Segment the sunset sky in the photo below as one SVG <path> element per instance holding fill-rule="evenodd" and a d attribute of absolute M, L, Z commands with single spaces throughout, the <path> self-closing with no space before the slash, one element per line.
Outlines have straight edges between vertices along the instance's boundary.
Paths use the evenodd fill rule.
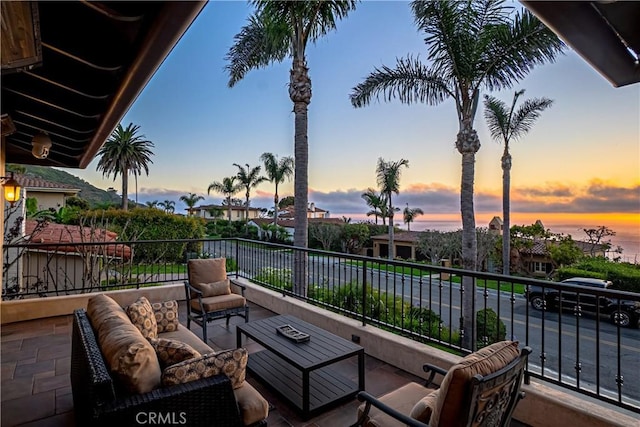
<path fill-rule="evenodd" d="M 450 100 L 436 107 L 382 102 L 358 110 L 349 105 L 349 91 L 378 65 L 394 66 L 396 58 L 411 55 L 426 59 L 426 47 L 413 22 L 408 3 L 365 1 L 345 20 L 339 22 L 337 30 L 306 50 L 314 92 L 309 111 L 309 199 L 335 216 L 363 214 L 368 209 L 360 196 L 367 187 L 375 187 L 375 168 L 378 157 L 388 160 L 408 159 L 410 167 L 402 172 L 401 191 L 395 204 L 422 208 L 426 214 L 422 220 L 459 221 L 459 197 L 461 158 L 454 145 L 458 125 L 454 106 Z M 203 203 L 220 203 L 223 196 L 206 194 L 209 183 L 237 173 L 233 163 L 257 165 L 262 152 L 271 152 L 280 156 L 293 155 L 293 113 L 287 90 L 290 61 L 252 72 L 234 88 L 228 88 L 224 57 L 252 8 L 245 2 L 210 2 L 199 16 L 123 119 L 125 125 L 133 121 L 156 146 L 149 176 L 138 179 L 138 201 L 175 200 L 179 211 L 185 207 L 177 199 L 190 191 L 207 197 Z M 515 223 L 531 223 L 537 218 L 560 224 L 619 227 L 640 241 L 640 84 L 616 89 L 570 49 L 555 63 L 539 67 L 511 90 L 492 94 L 510 104 L 514 90 L 526 89 L 525 98 L 548 97 L 556 102 L 544 113 L 528 136 L 512 145 L 512 210 Z M 475 123 L 482 145 L 476 157 L 475 202 L 478 224 L 501 213 L 501 145 L 490 138 L 482 114 L 479 110 Z M 97 159 L 85 170 L 66 170 L 101 188 L 120 188 L 120 180 L 104 179 L 96 170 Z M 252 206 L 267 207 L 271 204 L 273 187 L 265 182 L 255 193 Z M 281 187 L 280 196 L 293 195 L 293 183 Z M 134 182 L 131 178 L 130 191 L 134 199 Z"/>

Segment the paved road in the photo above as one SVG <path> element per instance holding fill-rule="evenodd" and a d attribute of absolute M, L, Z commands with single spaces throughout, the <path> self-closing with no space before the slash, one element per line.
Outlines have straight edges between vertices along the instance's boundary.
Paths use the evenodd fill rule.
<path fill-rule="evenodd" d="M 583 316 L 578 318 L 571 313 L 542 312 L 532 309 L 521 295 L 512 296 L 508 293 L 479 289 L 476 295 L 476 309 L 488 307 L 499 313 L 507 328 L 507 335 L 531 346 L 534 350 L 530 358 L 530 370 L 543 373 L 547 377 L 573 384 L 579 380 L 579 386 L 594 391 L 599 387 L 601 393 L 617 399 L 618 394 L 616 379 L 619 372 L 623 379 L 622 395 L 625 402 L 640 406 L 640 330 L 616 327 L 603 317 L 599 323 L 592 317 Z M 431 309 L 439 315 L 446 326 L 458 328 L 460 314 L 460 285 L 440 281 L 431 276 L 415 277 L 392 274 L 382 271 L 373 273 L 369 270 L 366 278 L 367 284 L 382 292 L 399 295 L 414 305 Z M 311 257 L 309 259 L 309 283 L 329 287 L 353 283 L 364 283 L 363 269 L 347 263 L 339 257 Z M 237 262 L 243 272 L 251 277 L 266 267 L 291 268 L 293 256 L 290 250 L 269 250 L 240 244 L 237 253 Z M 209 248 L 210 253 L 236 258 L 235 242 L 222 246 Z"/>

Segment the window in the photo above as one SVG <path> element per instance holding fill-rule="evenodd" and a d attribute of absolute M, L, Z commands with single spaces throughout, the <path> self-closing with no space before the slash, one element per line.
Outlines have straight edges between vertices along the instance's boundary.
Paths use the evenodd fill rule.
<path fill-rule="evenodd" d="M 532 262 L 532 271 L 536 273 L 546 273 L 546 263 L 542 262 Z"/>

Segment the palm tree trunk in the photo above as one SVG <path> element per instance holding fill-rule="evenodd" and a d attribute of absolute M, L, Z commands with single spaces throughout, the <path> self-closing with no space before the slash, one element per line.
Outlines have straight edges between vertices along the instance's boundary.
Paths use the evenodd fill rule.
<path fill-rule="evenodd" d="M 392 198 L 391 194 L 388 195 L 389 205 L 389 227 L 388 225 L 389 241 L 388 256 L 389 260 L 394 260 L 394 237 L 393 216 L 394 216 L 392 204 Z"/>
<path fill-rule="evenodd" d="M 122 210 L 127 212 L 128 208 L 128 169 L 126 169 L 122 171 Z"/>
<path fill-rule="evenodd" d="M 248 219 L 249 205 L 250 195 L 249 190 L 247 190 L 246 195 L 245 215 L 245 220 L 248 224 Z"/>
<path fill-rule="evenodd" d="M 294 247 L 307 248 L 308 242 L 308 221 L 307 217 L 308 195 L 308 106 L 312 97 L 311 86 L 311 81 L 308 75 L 305 58 L 295 58 L 290 74 L 289 95 L 294 104 L 295 124 L 294 152 L 295 158 L 294 197 L 294 218 L 295 224 Z M 295 294 L 303 297 L 307 296 L 308 266 L 308 257 L 306 252 L 300 251 L 295 251 L 294 256 L 293 289 Z"/>
<path fill-rule="evenodd" d="M 471 120 L 467 119 L 462 124 L 461 129 L 457 136 L 456 147 L 462 155 L 462 170 L 460 203 L 463 229 L 462 238 L 462 263 L 465 270 L 475 271 L 477 263 L 477 240 L 474 209 L 474 190 L 475 156 L 480 147 L 480 142 L 476 132 L 472 127 Z M 462 345 L 465 349 L 475 350 L 474 322 L 475 318 L 474 302 L 475 290 L 475 282 L 473 277 L 463 276 L 462 291 L 462 310 L 460 326 Z"/>
<path fill-rule="evenodd" d="M 231 222 L 231 196 L 229 196 L 227 197 L 228 213 L 228 221 Z"/>
<path fill-rule="evenodd" d="M 278 212 L 278 204 L 279 200 L 278 191 L 278 186 L 277 182 L 275 186 L 274 205 L 274 223 L 273 221 L 274 226 L 277 226 Z"/>
<path fill-rule="evenodd" d="M 510 275 L 510 171 L 512 164 L 512 158 L 508 151 L 508 147 L 506 144 L 502 158 L 503 180 L 503 240 L 502 244 L 503 258 L 503 275 Z"/>

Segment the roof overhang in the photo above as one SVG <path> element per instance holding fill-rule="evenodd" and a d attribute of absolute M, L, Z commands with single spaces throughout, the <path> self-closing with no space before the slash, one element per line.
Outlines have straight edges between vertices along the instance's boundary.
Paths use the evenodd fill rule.
<path fill-rule="evenodd" d="M 128 2 L 82 1 L 53 2 L 6 2 L 2 1 L 2 47 L 21 48 L 27 41 L 37 43 L 33 49 L 24 49 L 24 59 L 2 59 L 2 110 L 3 124 L 12 123 L 16 130 L 6 136 L 6 162 L 13 163 L 82 168 L 88 165 L 158 68 L 206 4 L 206 1 L 142 1 Z M 31 140 L 41 130 L 49 135 L 53 143 L 49 156 L 41 161 L 31 154 Z M 31 16 L 34 35 L 25 37 L 21 21 Z M 32 10 L 20 9 L 19 3 L 27 4 Z"/>
<path fill-rule="evenodd" d="M 605 0 L 603 1 L 520 1 L 523 5 L 535 15 L 590 64 L 596 70 L 606 78 L 613 86 L 618 87 L 640 82 L 640 65 L 637 58 L 640 53 L 640 1 L 627 1 Z"/>

